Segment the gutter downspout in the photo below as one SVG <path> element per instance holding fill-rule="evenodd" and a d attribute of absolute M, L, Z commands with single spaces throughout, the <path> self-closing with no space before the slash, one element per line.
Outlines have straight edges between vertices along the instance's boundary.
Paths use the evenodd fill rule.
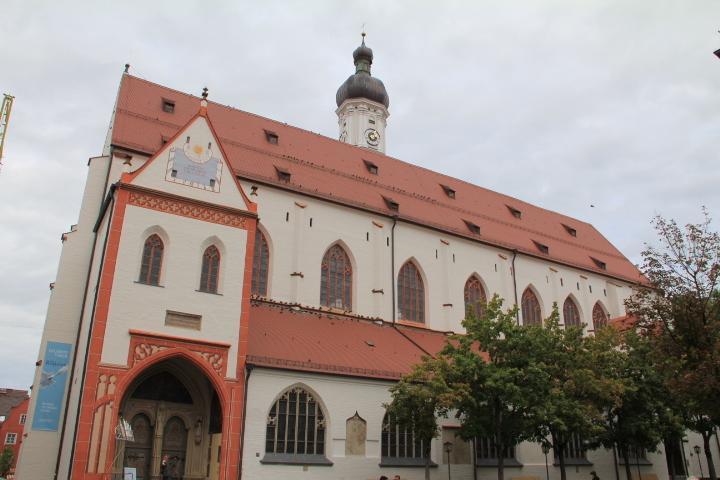
<path fill-rule="evenodd" d="M 513 281 L 515 303 L 516 307 L 519 307 L 518 302 L 517 283 L 516 278 L 515 263 L 516 257 L 518 252 L 517 249 L 513 249 L 512 265 L 511 265 Z M 520 325 L 520 309 L 518 308 L 516 314 L 517 324 Z"/>
<path fill-rule="evenodd" d="M 244 388 L 243 411 L 241 437 L 241 441 L 239 455 L 239 462 L 238 479 L 242 478 L 243 459 L 243 455 L 245 440 L 246 417 L 247 405 L 248 391 L 249 379 L 254 367 L 252 364 L 247 364 L 247 362 L 245 367 L 246 371 Z"/>
<path fill-rule="evenodd" d="M 393 224 L 391 230 L 391 281 L 392 303 L 392 323 L 394 327 L 396 320 L 396 291 L 394 271 L 395 263 L 395 239 L 394 234 L 395 228 L 397 224 L 397 215 L 392 216 Z"/>
<path fill-rule="evenodd" d="M 53 475 L 53 479 L 57 479 L 63 449 L 63 445 L 72 387 L 75 375 L 78 347 L 82 328 L 85 309 L 87 301 L 87 297 L 95 252 L 97 245 L 97 228 L 93 228 L 93 245 L 91 251 L 90 260 L 87 271 L 86 279 L 80 313 L 80 317 L 75 340 L 73 356 L 69 376 L 67 397 L 65 402 L 64 411 L 60 436 L 60 443 Z M 112 164 L 113 147 L 111 145 L 108 160 L 108 166 L 103 191 L 106 191 Z M 101 203 L 101 214 L 105 212 Z M 83 398 L 80 395 L 79 401 Z M 69 468 L 72 468 L 70 463 Z"/>
<path fill-rule="evenodd" d="M 93 327 L 92 323 L 94 320 L 98 296 L 99 284 L 102 277 L 110 227 L 114 210 L 114 203 L 115 183 L 111 186 L 93 231 L 97 233 L 102 220 L 111 204 L 112 206 L 108 219 L 98 273 L 98 277 L 96 283 L 92 309 L 89 319 L 91 323 L 88 332 L 84 356 L 83 365 L 87 365 L 89 353 L 89 345 L 92 337 Z M 74 429 L 69 462 L 69 466 L 70 478 L 72 474 L 79 422 L 76 420 Z M 78 402 L 76 413 L 76 419 L 79 417 L 82 403 L 82 397 Z M 83 392 L 85 381 L 85 373 L 81 377 L 80 392 Z"/>

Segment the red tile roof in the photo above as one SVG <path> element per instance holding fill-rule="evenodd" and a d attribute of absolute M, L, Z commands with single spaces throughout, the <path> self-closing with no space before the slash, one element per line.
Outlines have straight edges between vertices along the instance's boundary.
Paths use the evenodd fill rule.
<path fill-rule="evenodd" d="M 211 102 L 208 108 L 208 115 L 218 134 L 235 172 L 240 177 L 390 216 L 397 215 L 403 220 L 523 253 L 634 282 L 644 281 L 635 266 L 590 224 L 528 204 L 517 199 L 368 150 L 239 110 Z M 112 145 L 150 155 L 162 147 L 162 139 L 170 137 L 198 111 L 199 98 L 125 74 L 120 87 L 111 140 Z M 175 102 L 174 114 L 162 111 L 163 97 Z M 278 145 L 267 142 L 266 129 L 278 134 Z M 399 204 L 399 212 L 391 211 L 383 198 L 391 198 Z M 286 170 L 292 175 L 289 181 L 278 180 L 277 169 Z M 365 159 L 379 167 L 377 176 L 368 172 Z M 467 220 L 480 227 L 480 234 L 471 232 L 467 226 Z M 455 199 L 447 197 L 443 185 L 455 191 Z M 550 247 L 547 255 L 538 251 L 537 243 Z M 576 230 L 576 236 L 571 235 L 564 225 Z M 517 219 L 511 209 L 521 212 Z"/>
<path fill-rule="evenodd" d="M 446 333 L 407 327 L 393 328 L 392 324 L 378 320 L 341 315 L 262 301 L 253 301 L 249 318 L 248 363 L 258 366 L 303 371 L 394 380 L 409 372 L 414 364 L 419 363 L 424 355 L 437 353 L 443 347 L 446 337 Z"/>

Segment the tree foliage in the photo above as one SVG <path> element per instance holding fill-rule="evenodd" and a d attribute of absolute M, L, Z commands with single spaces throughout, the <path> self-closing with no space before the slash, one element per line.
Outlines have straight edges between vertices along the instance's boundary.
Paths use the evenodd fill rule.
<path fill-rule="evenodd" d="M 720 348 L 720 234 L 711 230 L 711 218 L 703 208 L 703 222 L 681 227 L 673 220 L 656 217 L 653 222 L 658 236 L 659 246 L 647 246 L 643 253 L 642 269 L 650 286 L 638 290 L 626 303 L 627 311 L 637 317 L 640 330 L 652 341 L 657 363 L 663 372 L 667 390 L 682 409 L 685 426 L 701 434 L 710 475 L 713 480 L 717 478 L 710 449 L 710 439 L 720 421 Z"/>
<path fill-rule="evenodd" d="M 10 471 L 14 458 L 14 453 L 11 447 L 6 446 L 0 455 L 0 477 L 6 477 Z"/>

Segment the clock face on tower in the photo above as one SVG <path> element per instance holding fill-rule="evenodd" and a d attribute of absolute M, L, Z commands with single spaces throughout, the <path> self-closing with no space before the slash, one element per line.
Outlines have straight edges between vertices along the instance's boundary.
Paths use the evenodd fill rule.
<path fill-rule="evenodd" d="M 371 128 L 370 128 L 365 131 L 365 138 L 367 143 L 372 146 L 377 146 L 379 143 L 380 138 L 380 134 L 375 129 Z"/>

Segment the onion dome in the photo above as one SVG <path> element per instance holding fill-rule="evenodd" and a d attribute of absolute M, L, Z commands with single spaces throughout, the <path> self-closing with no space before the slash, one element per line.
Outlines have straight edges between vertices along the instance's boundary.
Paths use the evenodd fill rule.
<path fill-rule="evenodd" d="M 387 108 L 389 107 L 389 97 L 383 83 L 380 79 L 371 76 L 371 66 L 373 58 L 373 50 L 366 46 L 364 40 L 365 34 L 363 33 L 363 38 L 362 43 L 353 53 L 353 57 L 356 68 L 356 72 L 347 79 L 339 88 L 336 95 L 336 101 L 338 108 L 346 99 L 357 98 L 364 98 L 382 104 Z"/>

